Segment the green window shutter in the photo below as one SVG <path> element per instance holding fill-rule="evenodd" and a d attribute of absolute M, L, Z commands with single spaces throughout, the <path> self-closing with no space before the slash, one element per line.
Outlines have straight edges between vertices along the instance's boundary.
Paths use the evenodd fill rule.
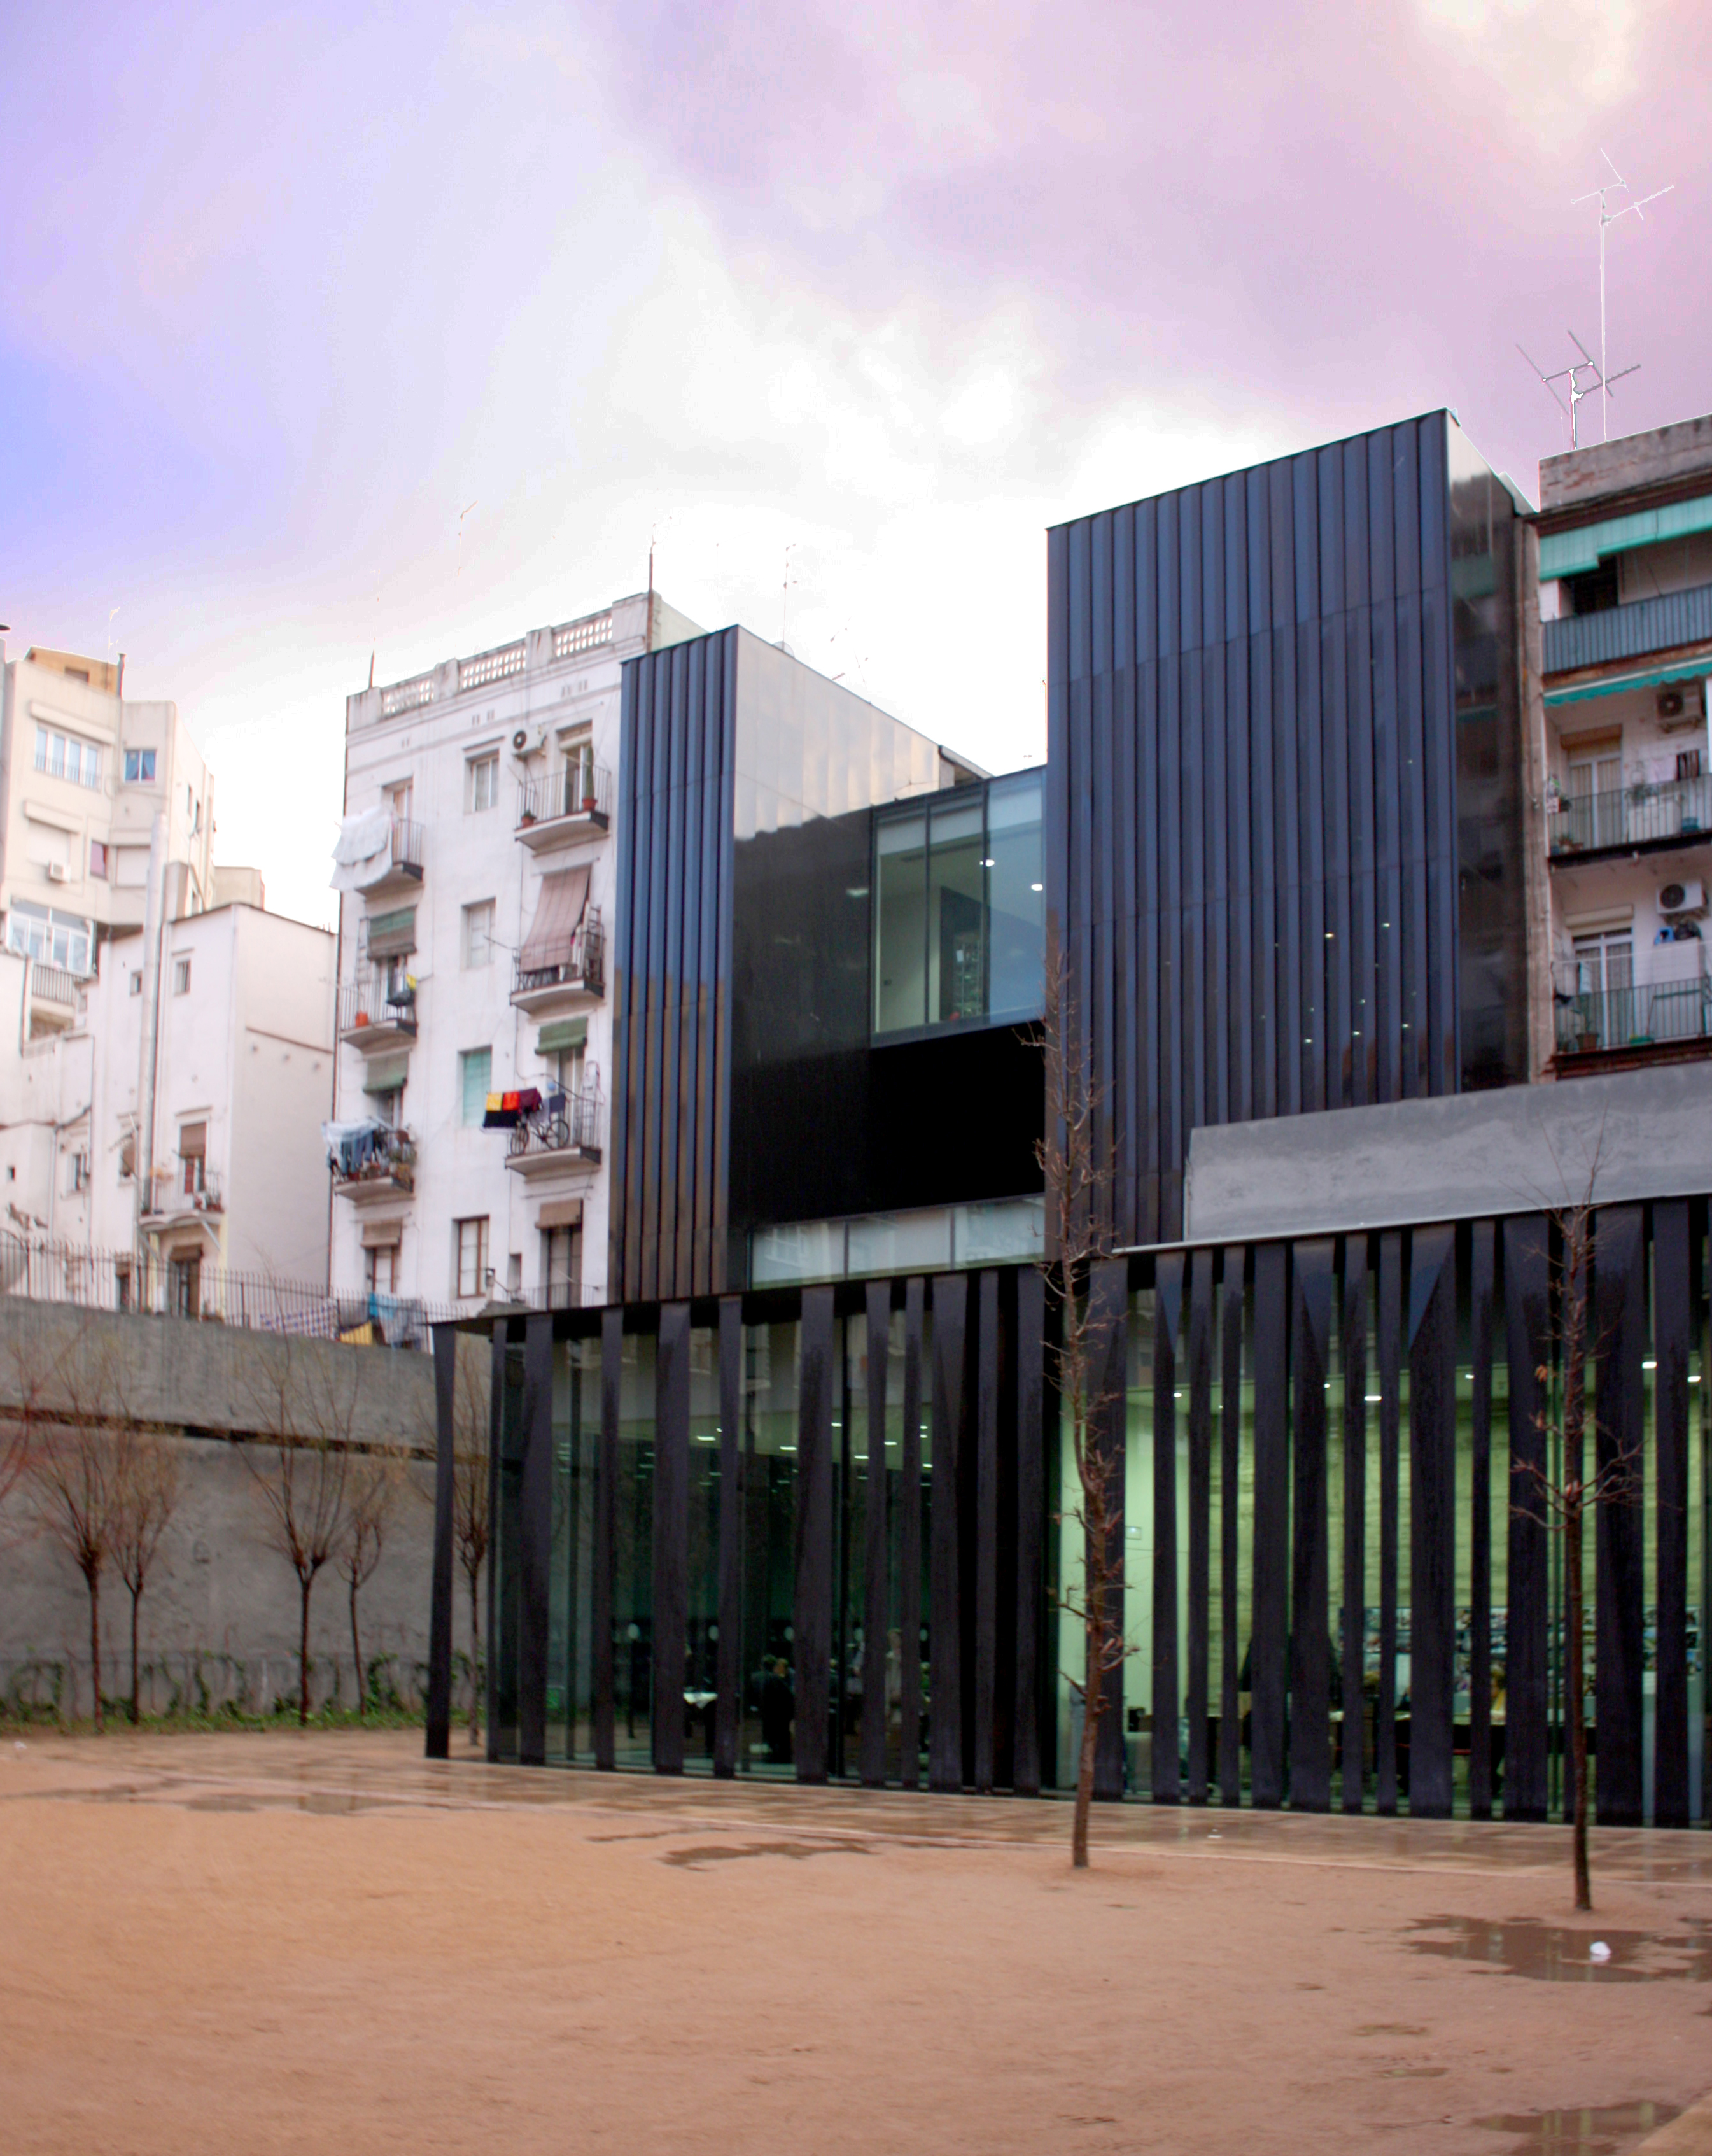
<path fill-rule="evenodd" d="M 383 1096 L 402 1091 L 407 1080 L 409 1058 L 407 1054 L 371 1057 L 367 1062 L 362 1082 L 362 1091 L 372 1096 Z"/>
<path fill-rule="evenodd" d="M 587 1021 L 586 1016 L 553 1022 L 542 1027 L 538 1036 L 537 1050 L 542 1055 L 565 1053 L 587 1046 Z"/>
<path fill-rule="evenodd" d="M 1545 536 L 1540 540 L 1539 574 L 1542 580 L 1551 580 L 1595 568 L 1604 556 L 1712 529 L 1712 495 L 1592 524 L 1572 531 Z"/>
<path fill-rule="evenodd" d="M 367 917 L 367 949 L 370 956 L 376 958 L 407 955 L 417 949 L 415 923 L 417 909 L 413 906 Z"/>
<path fill-rule="evenodd" d="M 460 1057 L 461 1101 L 461 1120 L 465 1126 L 480 1126 L 484 1114 L 486 1097 L 491 1088 L 491 1050 L 487 1048 L 463 1053 Z"/>

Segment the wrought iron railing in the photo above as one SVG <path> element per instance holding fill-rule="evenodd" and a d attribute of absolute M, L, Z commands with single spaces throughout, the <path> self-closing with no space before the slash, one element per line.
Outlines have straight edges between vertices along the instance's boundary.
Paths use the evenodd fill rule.
<path fill-rule="evenodd" d="M 1549 850 L 1555 856 L 1680 839 L 1712 838 L 1712 779 L 1704 775 L 1655 782 L 1641 781 L 1617 788 L 1573 797 L 1556 797 L 1547 819 Z"/>
<path fill-rule="evenodd" d="M 568 1094 L 549 1094 L 541 1110 L 512 1130 L 507 1158 L 512 1163 L 578 1152 L 598 1155 L 601 1147 L 605 1104 L 597 1089 L 587 1088 Z"/>
<path fill-rule="evenodd" d="M 402 1127 L 376 1128 L 366 1134 L 365 1142 L 348 1141 L 346 1151 L 331 1155 L 335 1188 L 349 1195 L 372 1184 L 413 1191 L 417 1152 L 413 1133 Z"/>
<path fill-rule="evenodd" d="M 366 1028 L 385 1026 L 413 1036 L 418 1029 L 415 991 L 405 981 L 391 979 L 378 972 L 367 979 L 341 983 L 338 993 L 337 1030 L 341 1037 L 359 1034 Z"/>
<path fill-rule="evenodd" d="M 1712 1037 L 1712 981 L 1697 974 L 1689 978 L 1597 988 L 1559 985 L 1554 997 L 1556 1048 L 1561 1057 Z"/>
<path fill-rule="evenodd" d="M 613 783 L 608 770 L 588 762 L 573 761 L 551 775 L 526 780 L 519 788 L 519 829 L 569 817 L 590 817 L 609 824 L 612 814 Z"/>
<path fill-rule="evenodd" d="M 578 988 L 597 996 L 603 993 L 604 945 L 599 910 L 591 908 L 577 930 L 541 951 L 529 953 L 529 964 L 520 952 L 514 964 L 514 997 L 558 987 Z"/>

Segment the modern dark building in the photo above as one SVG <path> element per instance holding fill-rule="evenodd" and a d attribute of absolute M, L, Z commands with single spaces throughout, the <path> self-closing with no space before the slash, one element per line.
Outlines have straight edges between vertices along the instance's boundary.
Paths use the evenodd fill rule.
<path fill-rule="evenodd" d="M 1563 1806 L 1562 1549 L 1522 1493 L 1551 1471 L 1561 1362 L 1553 1207 L 1592 1195 L 1599 1452 L 1634 1462 L 1633 1499 L 1592 1527 L 1599 1816 L 1679 1821 L 1706 1816 L 1708 1209 L 1712 1147 L 1691 1067 L 1545 1085 L 1543 708 L 1532 518 L 1443 412 L 1058 527 L 1049 535 L 1049 747 L 1046 769 L 987 778 L 739 629 L 646 654 L 625 666 L 614 983 L 613 1304 L 565 1312 L 493 1307 L 490 1428 L 459 1430 L 453 1332 L 438 1335 L 443 1425 L 429 1748 L 444 1746 L 450 1703 L 450 1482 L 458 1445 L 490 1445 L 495 1504 L 488 1730 L 495 1758 L 1044 1793 L 1069 1777 L 1082 1712 L 1064 1605 L 1083 1562 L 1063 1424 L 1039 1142 L 1048 985 L 1062 1002 L 1096 1111 L 1102 1249 L 1079 1286 L 1098 1317 L 1095 1440 L 1124 1460 L 1127 1666 L 1112 1676 L 1099 1762 L 1102 1796 L 1545 1818 Z"/>

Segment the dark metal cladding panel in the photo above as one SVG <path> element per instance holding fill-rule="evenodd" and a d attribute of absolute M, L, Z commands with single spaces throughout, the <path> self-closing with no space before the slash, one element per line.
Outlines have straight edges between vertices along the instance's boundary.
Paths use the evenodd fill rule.
<path fill-rule="evenodd" d="M 1220 1366 L 1220 1594 L 1222 1645 L 1217 1775 L 1222 1804 L 1240 1804 L 1242 1732 L 1239 1705 L 1242 1646 L 1239 1633 L 1240 1573 L 1240 1524 L 1243 1505 L 1241 1466 L 1243 1335 L 1245 1301 L 1245 1250 L 1240 1245 L 1224 1249 L 1221 1263 Z"/>
<path fill-rule="evenodd" d="M 929 1786 L 941 1791 L 959 1790 L 964 1783 L 962 1707 L 961 1594 L 960 1494 L 967 1314 L 967 1275 L 936 1276 L 933 1282 L 932 1422 L 932 1499 L 930 1514 L 930 1697 Z"/>
<path fill-rule="evenodd" d="M 828 1779 L 829 1698 L 833 1604 L 833 1404 L 837 1373 L 834 1290 L 829 1287 L 807 1288 L 802 1292 L 793 1614 L 795 1633 L 795 1752 L 798 1782 L 821 1783 Z"/>
<path fill-rule="evenodd" d="M 1188 1450 L 1187 1655 L 1187 1798 L 1192 1804 L 1204 1804 L 1208 1799 L 1210 1771 L 1208 1714 L 1212 1437 L 1212 1348 L 1215 1304 L 1213 1250 L 1203 1248 L 1193 1252 L 1190 1270 L 1187 1348 L 1189 1385 Z"/>
<path fill-rule="evenodd" d="M 1252 639 L 1249 654 L 1251 824 L 1253 868 L 1252 949 L 1253 1012 L 1253 1115 L 1258 1119 L 1280 1113 L 1278 1075 L 1277 859 L 1275 834 L 1281 808 L 1274 791 L 1272 685 L 1274 631 L 1268 631 Z"/>
<path fill-rule="evenodd" d="M 1330 1240 L 1297 1242 L 1292 1258 L 1293 1298 L 1294 1490 L 1290 1661 L 1289 1798 L 1293 1810 L 1327 1810 L 1330 1801 L 1330 1724 L 1326 1399 L 1335 1246 Z"/>
<path fill-rule="evenodd" d="M 1366 1612 L 1368 1292 L 1367 1237 L 1351 1236 L 1345 1243 L 1340 1348 L 1343 1395 L 1343 1530 L 1340 1658 L 1343 1719 L 1341 1732 L 1341 1807 L 1346 1812 L 1359 1813 L 1364 1806 L 1366 1703 L 1364 1682 Z"/>
<path fill-rule="evenodd" d="M 1177 1733 L 1181 1698 L 1178 1613 L 1178 1580 L 1176 1394 L 1177 1389 L 1178 1339 L 1183 1298 L 1185 1259 L 1181 1252 L 1163 1254 L 1156 1260 L 1153 1341 L 1153 1479 L 1152 1666 L 1150 1690 L 1153 1723 L 1151 1794 L 1155 1803 L 1179 1803 L 1181 1796 Z"/>
<path fill-rule="evenodd" d="M 621 799 L 622 827 L 632 841 L 628 864 L 622 866 L 618 911 L 628 963 L 623 986 L 623 1027 L 614 1031 L 614 1062 L 613 1113 L 623 1127 L 622 1141 L 614 1152 L 624 1168 L 622 1183 L 613 1183 L 618 1212 L 608 1237 L 614 1260 L 608 1291 L 628 1298 L 639 1291 L 643 1180 L 646 1036 L 648 915 L 645 894 L 648 875 L 652 756 L 652 672 L 647 666 L 624 668 L 627 716 L 633 721 L 627 729 L 623 753 L 631 783 L 628 799 Z"/>
<path fill-rule="evenodd" d="M 632 1101 L 624 1091 L 632 1069 L 628 1002 L 633 969 L 631 938 L 633 914 L 633 883 L 635 855 L 637 702 L 638 675 L 633 668 L 621 672 L 619 762 L 615 843 L 616 864 L 614 918 L 612 926 L 612 1082 L 608 1173 L 607 1278 L 614 1292 L 622 1293 L 627 1276 L 624 1245 Z"/>
<path fill-rule="evenodd" d="M 973 1732 L 975 1785 L 979 1793 L 990 1794 L 995 1785 L 999 1635 L 998 1573 L 1000 1515 L 1000 1361 L 999 1275 L 993 1270 L 979 1275 L 976 1302 L 975 1435 L 975 1564 Z"/>
<path fill-rule="evenodd" d="M 454 1527 L 456 1466 L 456 1363 L 459 1334 L 451 1325 L 436 1325 L 433 1331 L 436 1411 L 435 1490 L 427 1696 L 425 1757 L 443 1759 L 449 1756 L 454 1579 Z"/>
<path fill-rule="evenodd" d="M 1104 1260 L 1093 1265 L 1089 1290 L 1091 1309 L 1089 1446 L 1094 1458 L 1117 1464 L 1112 1483 L 1118 1507 L 1123 1503 L 1122 1463 L 1125 1456 L 1127 1412 L 1128 1268 L 1124 1260 Z M 1102 1692 L 1095 1763 L 1094 1795 L 1103 1800 L 1119 1800 L 1124 1794 L 1123 1669 L 1120 1663 L 1107 1670 Z M 1115 1633 L 1121 1635 L 1125 1620 L 1124 1523 L 1120 1516 L 1114 1518 L 1108 1542 L 1108 1578 L 1112 1581 L 1108 1605 Z"/>
<path fill-rule="evenodd" d="M 736 847 L 734 837 L 738 636 L 735 629 L 724 633 L 719 719 L 721 750 L 718 928 L 715 964 L 710 983 L 712 1006 L 713 1152 L 710 1203 L 713 1276 L 710 1285 L 715 1292 L 739 1286 L 746 1277 L 747 1250 L 730 1248 L 729 1210 L 731 1083 L 732 978 L 732 932 Z"/>
<path fill-rule="evenodd" d="M 1454 1229 L 1434 1226 L 1413 1231 L 1410 1273 L 1411 1728 L 1409 1793 L 1411 1816 L 1449 1817 L 1453 1801 L 1455 1609 L 1456 1294 Z"/>
<path fill-rule="evenodd" d="M 1297 639 L 1298 757 L 1300 891 L 1295 917 L 1299 940 L 1301 1101 L 1305 1111 L 1323 1111 L 1329 1104 L 1326 1025 L 1325 812 L 1323 746 L 1325 725 L 1321 708 L 1320 637 L 1317 623 L 1299 628 Z"/>
<path fill-rule="evenodd" d="M 1356 1096 L 1352 1032 L 1351 942 L 1352 902 L 1350 856 L 1347 690 L 1346 620 L 1322 621 L 1320 634 L 1322 735 L 1321 814 L 1324 839 L 1324 901 L 1318 925 L 1325 954 L 1323 1019 L 1326 1106 L 1353 1106 Z"/>
<path fill-rule="evenodd" d="M 922 1553 L 921 1543 L 921 1414 L 924 1335 L 925 1281 L 918 1276 L 905 1282 L 903 1410 L 898 1485 L 900 1669 L 900 1783 L 907 1789 L 919 1787 L 921 1710 Z"/>
<path fill-rule="evenodd" d="M 1045 1665 L 1043 1650 L 1045 1611 L 1044 1540 L 1051 1506 L 1047 1483 L 1047 1462 L 1056 1456 L 1055 1430 L 1048 1434 L 1045 1423 L 1047 1399 L 1043 1363 L 1047 1317 L 1044 1281 L 1037 1269 L 1024 1268 L 1017 1276 L 1016 1475 L 1017 1489 L 1013 1788 L 1018 1795 L 1038 1795 L 1042 1784 L 1040 1706 Z"/>
<path fill-rule="evenodd" d="M 705 752 L 706 711 L 703 675 L 706 649 L 698 642 L 686 648 L 687 713 L 682 809 L 684 861 L 679 973 L 677 981 L 679 1069 L 676 1081 L 675 1183 L 674 1291 L 682 1296 L 695 1293 L 695 1255 L 699 1195 L 695 1169 L 696 1108 L 701 1042 L 701 864 L 706 837 L 702 827 L 702 763 Z"/>
<path fill-rule="evenodd" d="M 1536 1373 L 1551 1361 L 1549 1223 L 1543 1215 L 1520 1215 L 1504 1220 L 1502 1239 L 1508 1397 L 1509 1506 L 1505 1673 L 1506 1715 L 1503 1808 L 1505 1819 L 1541 1821 L 1547 1816 L 1549 1522 L 1540 1479 L 1546 1465 L 1543 1389 Z"/>
<path fill-rule="evenodd" d="M 1380 1815 L 1395 1815 L 1399 1802 L 1396 1697 L 1400 1514 L 1400 1359 L 1403 1332 L 1402 1235 L 1394 1229 L 1380 1236 L 1376 1329 L 1380 1396 L 1380 1659 L 1375 1742 L 1376 1806 Z"/>
<path fill-rule="evenodd" d="M 525 1322 L 523 1409 L 525 1443 L 520 1509 L 518 1670 L 518 1757 L 520 1764 L 545 1764 L 552 1494 L 552 1318 L 550 1313 L 531 1314 Z"/>
<path fill-rule="evenodd" d="M 1116 750 L 1114 793 L 1120 855 L 1117 880 L 1119 897 L 1115 962 L 1117 1000 L 1115 1114 L 1117 1128 L 1114 1164 L 1115 1233 L 1124 1241 L 1139 1240 L 1143 1235 L 1141 1206 L 1143 1140 L 1140 1075 L 1144 1060 L 1138 947 L 1143 929 L 1139 895 L 1139 819 L 1135 812 L 1137 755 L 1136 674 L 1126 666 L 1117 681 L 1114 721 Z"/>
<path fill-rule="evenodd" d="M 1469 1320 L 1471 1369 L 1469 1578 L 1471 1602 L 1469 1765 L 1469 1799 L 1471 1817 L 1490 1818 L 1493 1807 L 1492 1710 L 1491 1422 L 1496 1229 L 1491 1220 L 1473 1222 L 1469 1236 Z"/>
<path fill-rule="evenodd" d="M 685 1666 L 688 1596 L 688 1494 L 689 1437 L 689 1306 L 681 1302 L 663 1306 L 659 1313 L 657 1352 L 653 1519 L 652 1584 L 654 1692 L 651 1722 L 654 1766 L 659 1774 L 681 1774 L 684 1759 L 684 1687 L 680 1673 Z"/>
<path fill-rule="evenodd" d="M 1657 1472 L 1656 1510 L 1657 1589 L 1654 1822 L 1662 1826 L 1687 1826 L 1690 1822 L 1688 1656 L 1689 1353 L 1693 1337 L 1689 1206 L 1685 1200 L 1657 1202 L 1653 1209 L 1653 1355 Z"/>
<path fill-rule="evenodd" d="M 1279 887 L 1275 916 L 1277 1110 L 1282 1115 L 1302 1111 L 1302 956 L 1299 937 L 1299 889 L 1301 877 L 1297 686 L 1297 639 L 1292 629 L 1275 635 L 1273 645 L 1274 773 L 1278 816 L 1277 836 Z"/>
<path fill-rule="evenodd" d="M 1254 1255 L 1253 1630 L 1250 1649 L 1252 1712 L 1251 1792 L 1256 1808 L 1278 1808 L 1284 1799 L 1285 1702 L 1289 1583 L 1288 1394 L 1289 1282 L 1288 1246 L 1270 1243 L 1258 1247 Z"/>
<path fill-rule="evenodd" d="M 594 1748 L 597 1768 L 610 1770 L 615 1766 L 613 1602 L 620 1419 L 622 1405 L 623 1309 L 611 1306 L 602 1313 L 601 1349 L 601 1419 L 595 1491 L 595 1527 L 592 1584 Z"/>
<path fill-rule="evenodd" d="M 713 1760 L 714 1775 L 724 1779 L 736 1774 L 741 1712 L 741 1525 L 745 1507 L 742 1413 L 744 1394 L 744 1336 L 741 1296 L 721 1297 L 718 1311 L 718 1362 L 720 1398 L 720 1491 L 717 1569 L 718 1646 Z"/>
<path fill-rule="evenodd" d="M 1594 1452 L 1601 1496 L 1595 1523 L 1597 1608 L 1595 1653 L 1597 1754 L 1595 1804 L 1600 1825 L 1639 1825 L 1643 1819 L 1643 1672 L 1645 1653 L 1645 1433 L 1643 1362 L 1648 1345 L 1644 1218 L 1640 1206 L 1600 1207 L 1595 1229 L 1594 1339 L 1599 1343 Z"/>
<path fill-rule="evenodd" d="M 1351 601 L 1346 596 L 1344 471 L 1346 455 L 1353 465 L 1359 454 L 1360 442 L 1327 444 L 1316 452 L 1316 487 L 1318 523 L 1317 542 L 1320 603 L 1318 610 L 1322 618 L 1339 613 Z"/>
<path fill-rule="evenodd" d="M 642 1028 L 643 1058 L 642 1122 L 643 1184 L 640 1275 L 636 1292 L 643 1299 L 654 1300 L 659 1294 L 659 1229 L 663 1197 L 662 1092 L 669 907 L 668 807 L 670 783 L 670 743 L 674 714 L 673 653 L 668 652 L 646 661 L 654 676 L 654 721 L 652 729 L 648 809 L 650 828 L 649 873 L 643 898 L 647 909 L 645 1009 Z"/>
<path fill-rule="evenodd" d="M 665 911 L 660 990 L 660 1106 L 657 1137 L 660 1168 L 658 1271 L 653 1291 L 664 1299 L 688 1291 L 679 1285 L 677 1227 L 683 1195 L 679 1143 L 682 1129 L 680 1094 L 684 988 L 684 892 L 689 880 L 685 856 L 689 711 L 689 649 L 678 645 L 669 654 L 672 674 L 671 721 L 667 747 L 667 783 L 661 807 L 665 838 Z"/>
<path fill-rule="evenodd" d="M 1230 1004 L 1228 1014 L 1230 1065 L 1230 1112 L 1233 1121 L 1249 1121 L 1255 1114 L 1253 877 L 1251 838 L 1250 762 L 1248 752 L 1248 642 L 1245 638 L 1229 644 L 1226 654 L 1227 802 L 1230 885 Z"/>
<path fill-rule="evenodd" d="M 1349 920 L 1351 1045 L 1355 1105 L 1371 1105 L 1378 1096 L 1376 952 L 1378 917 L 1375 814 L 1375 737 L 1371 622 L 1366 610 L 1356 610 L 1346 617 L 1349 808 L 1349 854 L 1351 877 Z"/>
<path fill-rule="evenodd" d="M 880 1651 L 890 1632 L 889 1557 L 890 1553 L 886 1438 L 886 1389 L 889 1354 L 891 1288 L 889 1281 L 870 1281 L 866 1291 L 866 1376 L 864 1428 L 868 1470 L 864 1487 L 864 1666 L 870 1671 L 883 1671 L 886 1666 Z M 860 1740 L 860 1777 L 865 1786 L 880 1787 L 885 1781 L 886 1686 L 874 1681 L 864 1685 Z"/>
<path fill-rule="evenodd" d="M 1149 499 L 1134 505 L 1135 650 L 1137 666 L 1156 660 L 1160 653 L 1158 620 L 1159 599 L 1157 504 Z"/>
<path fill-rule="evenodd" d="M 1171 492 L 1158 497 L 1155 559 L 1158 580 L 1156 624 L 1160 659 L 1176 656 L 1181 650 L 1180 601 L 1181 581 L 1180 531 L 1181 495 Z"/>

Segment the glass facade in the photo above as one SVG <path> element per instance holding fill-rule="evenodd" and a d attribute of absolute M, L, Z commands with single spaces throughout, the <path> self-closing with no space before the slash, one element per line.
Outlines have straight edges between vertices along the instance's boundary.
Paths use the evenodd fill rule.
<path fill-rule="evenodd" d="M 873 1029 L 876 1037 L 979 1023 L 1012 1023 L 1039 1017 L 1043 1007 L 1044 924 L 1042 778 L 1038 773 L 1023 773 L 938 795 L 930 803 L 876 815 L 874 824 L 874 943 Z"/>
<path fill-rule="evenodd" d="M 756 1230 L 751 1242 L 751 1285 L 756 1286 L 1038 1260 L 1044 1254 L 1045 1200 L 1043 1194 L 1020 1198 L 859 1216 L 841 1220 L 795 1223 Z"/>

